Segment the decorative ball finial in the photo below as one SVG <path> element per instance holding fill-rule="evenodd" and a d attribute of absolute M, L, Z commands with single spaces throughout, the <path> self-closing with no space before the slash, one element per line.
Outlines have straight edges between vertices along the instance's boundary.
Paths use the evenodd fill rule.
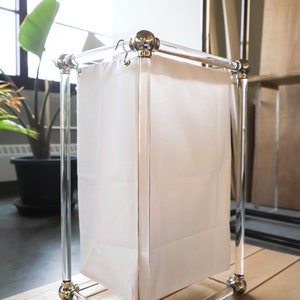
<path fill-rule="evenodd" d="M 248 60 L 242 59 L 238 62 L 240 63 L 239 76 L 242 80 L 242 78 L 247 78 L 248 76 L 248 74 L 250 70 L 250 66 Z"/>
<path fill-rule="evenodd" d="M 140 57 L 148 57 L 150 58 L 152 54 L 152 51 L 159 48 L 160 43 L 159 39 L 154 36 L 151 32 L 146 30 L 142 30 L 137 33 L 135 37 L 130 40 L 129 45 L 132 50 L 134 50 L 138 51 Z"/>
<path fill-rule="evenodd" d="M 56 66 L 60 69 L 61 74 L 69 74 L 71 68 L 75 68 L 77 67 L 72 61 L 72 55 L 71 55 L 64 54 L 60 55 L 56 62 Z"/>

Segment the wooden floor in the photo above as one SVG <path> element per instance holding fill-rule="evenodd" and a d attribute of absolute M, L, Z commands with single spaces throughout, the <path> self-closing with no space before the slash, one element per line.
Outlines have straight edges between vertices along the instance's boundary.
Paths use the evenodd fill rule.
<path fill-rule="evenodd" d="M 258 300 L 281 300 L 285 299 L 292 300 L 300 300 L 300 257 L 264 249 L 249 245 L 245 246 L 245 270 L 247 285 L 247 290 L 244 295 L 231 297 L 229 299 Z M 230 269 L 209 279 L 202 281 L 176 293 L 164 299 L 167 300 L 191 300 L 195 299 L 200 300 L 210 296 L 223 289 L 224 289 L 226 280 L 234 273 L 234 259 L 232 259 Z M 92 281 L 80 274 L 73 277 L 73 282 L 80 285 L 81 290 L 81 294 L 91 300 L 120 300 L 115 296 L 109 291 L 102 286 Z M 37 289 L 32 290 L 4 299 L 5 300 L 51 300 L 60 299 L 57 292 L 61 282 L 56 282 Z M 232 253 L 234 253 L 234 246 L 232 243 Z"/>

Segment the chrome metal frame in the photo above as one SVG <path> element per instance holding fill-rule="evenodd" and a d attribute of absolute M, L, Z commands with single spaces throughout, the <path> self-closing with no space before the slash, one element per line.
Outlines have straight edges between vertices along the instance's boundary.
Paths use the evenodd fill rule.
<path fill-rule="evenodd" d="M 244 59 L 248 60 L 249 58 L 249 32 L 250 12 L 250 0 L 242 0 L 241 5 L 241 14 L 240 33 L 240 59 Z"/>
<path fill-rule="evenodd" d="M 202 52 L 209 52 L 210 38 L 210 29 L 209 31 L 210 25 L 210 0 L 202 0 L 201 3 L 201 14 L 202 18 L 201 29 L 202 32 L 201 37 L 202 37 L 201 42 L 201 48 L 200 48 Z"/>
<path fill-rule="evenodd" d="M 110 59 L 120 55 L 124 57 L 124 64 L 130 64 L 130 53 L 137 52 L 142 62 L 141 68 L 147 69 L 152 53 L 177 57 L 215 67 L 224 68 L 236 75 L 239 92 L 238 131 L 238 137 L 236 167 L 237 186 L 236 191 L 236 255 L 235 272 L 228 280 L 226 289 L 208 299 L 224 299 L 230 296 L 243 293 L 247 287 L 244 278 L 244 228 L 245 224 L 246 170 L 247 126 L 247 86 L 248 82 L 247 75 L 249 68 L 247 61 L 241 60 L 234 61 L 191 49 L 161 41 L 150 32 L 144 30 L 137 33 L 136 37 L 127 42 L 123 41 L 116 46 L 104 47 L 74 55 L 62 55 L 58 60 L 57 65 L 61 72 L 61 124 L 60 128 L 61 138 L 61 225 L 62 275 L 62 282 L 58 292 L 61 299 L 71 299 L 75 296 L 79 299 L 86 299 L 79 292 L 79 287 L 73 284 L 71 276 L 71 219 L 70 170 L 70 84 L 69 79 L 71 70 L 75 69 L 104 60 L 109 56 Z M 144 159 L 138 159 L 147 163 L 143 166 L 139 165 L 139 179 L 146 183 L 143 190 L 139 190 L 139 197 L 145 198 L 144 203 L 148 204 L 147 177 L 148 179 L 147 164 L 148 150 L 147 145 L 148 141 L 140 137 L 139 144 L 144 153 Z M 140 103 L 141 127 L 147 129 L 148 115 L 147 102 Z M 140 77 L 140 93 L 147 94 L 144 84 L 149 79 Z M 138 247 L 147 247 L 145 236 L 141 236 L 143 243 Z M 147 290 L 144 294 L 147 299 Z M 140 98 L 146 98 L 142 94 Z"/>

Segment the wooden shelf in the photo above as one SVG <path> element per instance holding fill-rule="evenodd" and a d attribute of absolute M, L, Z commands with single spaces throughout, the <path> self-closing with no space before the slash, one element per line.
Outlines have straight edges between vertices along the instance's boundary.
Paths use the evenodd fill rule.
<path fill-rule="evenodd" d="M 249 76 L 249 81 L 248 79 L 249 84 L 256 84 L 258 83 L 262 85 L 262 86 L 271 87 L 273 86 L 276 87 L 283 85 L 285 85 L 300 84 L 300 71 L 298 72 L 297 72 L 286 74 L 277 75 L 273 74 L 261 75 Z"/>

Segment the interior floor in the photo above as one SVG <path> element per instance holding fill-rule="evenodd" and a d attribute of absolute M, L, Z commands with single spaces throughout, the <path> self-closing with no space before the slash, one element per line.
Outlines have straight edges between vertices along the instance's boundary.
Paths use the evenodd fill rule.
<path fill-rule="evenodd" d="M 0 234 L 1 238 L 0 249 L 1 256 L 0 273 L 0 280 L 1 284 L 0 291 L 0 299 L 14 295 L 30 289 L 36 288 L 55 281 L 60 281 L 62 277 L 62 264 L 60 232 L 60 215 L 44 217 L 31 217 L 23 216 L 18 213 L 16 208 L 12 203 L 15 198 L 14 196 L 0 198 Z M 72 274 L 79 274 L 79 263 L 80 251 L 78 217 L 78 208 L 76 204 L 72 212 Z"/>
<path fill-rule="evenodd" d="M 52 282 L 61 280 L 62 272 L 62 267 L 60 231 L 60 215 L 44 217 L 30 217 L 20 215 L 12 201 L 17 197 L 13 195 L 0 196 L 0 234 L 1 238 L 0 249 L 1 256 L 0 273 L 0 280 L 1 284 L 0 293 L 0 299 L 2 299 Z M 249 215 L 246 219 L 246 242 L 254 245 L 300 256 L 300 247 L 282 243 L 275 238 L 271 239 L 263 239 L 265 233 L 287 237 L 300 242 L 300 225 L 287 223 L 281 221 L 263 218 Z M 78 217 L 78 207 L 76 204 L 72 213 L 72 274 L 77 275 L 80 271 L 80 245 Z M 296 212 L 296 218 L 300 213 Z M 290 212 L 292 216 L 295 212 Z M 256 209 L 251 206 L 250 209 Z M 252 232 L 256 234 L 248 234 Z"/>

